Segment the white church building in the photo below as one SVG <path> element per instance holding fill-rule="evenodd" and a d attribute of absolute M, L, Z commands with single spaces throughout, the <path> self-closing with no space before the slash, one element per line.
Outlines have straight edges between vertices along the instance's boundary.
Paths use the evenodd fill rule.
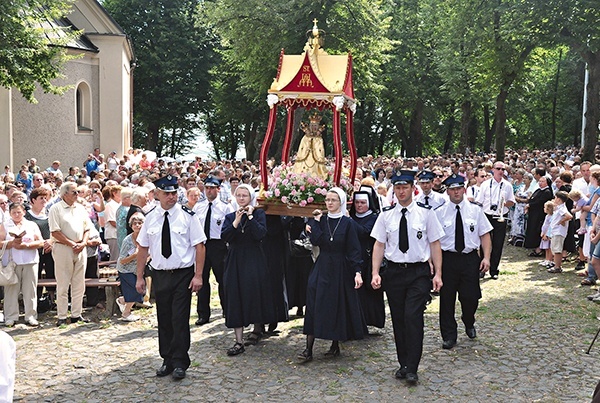
<path fill-rule="evenodd" d="M 71 25 L 84 32 L 79 38 L 68 45 L 67 49 L 69 53 L 83 56 L 67 62 L 62 70 L 65 78 L 55 81 L 59 85 L 68 85 L 72 87 L 62 95 L 46 94 L 39 89 L 35 94 L 38 104 L 31 104 L 15 89 L 0 88 L 0 166 L 9 165 L 16 171 L 29 158 L 36 158 L 40 167 L 45 169 L 55 160 L 61 161 L 63 173 L 70 166 L 81 166 L 89 153 L 96 147 L 107 156 L 113 150 L 119 156 L 123 155 L 132 143 L 132 101 L 134 56 L 132 44 L 122 29 L 96 0 L 76 0 L 66 20 L 54 22 L 59 25 Z"/>

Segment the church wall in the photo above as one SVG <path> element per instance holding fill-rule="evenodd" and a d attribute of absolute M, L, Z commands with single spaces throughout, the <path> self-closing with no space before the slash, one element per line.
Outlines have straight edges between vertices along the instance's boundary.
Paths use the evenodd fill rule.
<path fill-rule="evenodd" d="M 64 72 L 65 78 L 56 82 L 61 85 L 67 84 L 73 86 L 62 95 L 46 94 L 39 90 L 35 94 L 38 104 L 29 104 L 18 91 L 12 91 L 13 131 L 14 144 L 13 148 L 14 162 L 13 169 L 15 170 L 28 159 L 33 157 L 37 159 L 40 166 L 45 169 L 55 160 L 61 161 L 61 170 L 66 171 L 70 165 L 81 166 L 87 155 L 94 147 L 99 145 L 99 124 L 100 118 L 97 106 L 99 102 L 98 75 L 97 59 L 94 54 L 88 54 L 83 58 L 70 61 L 65 65 Z M 91 90 L 91 131 L 78 131 L 76 123 L 76 99 L 75 86 L 83 80 L 88 84 Z"/>

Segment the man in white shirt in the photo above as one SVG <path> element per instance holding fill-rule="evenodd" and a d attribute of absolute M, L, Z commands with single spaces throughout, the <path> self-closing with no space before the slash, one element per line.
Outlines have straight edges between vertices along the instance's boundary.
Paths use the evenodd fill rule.
<path fill-rule="evenodd" d="M 483 210 L 493 227 L 491 234 L 492 240 L 492 249 L 490 261 L 490 275 L 492 279 L 498 279 L 499 271 L 499 265 L 501 257 L 506 233 L 508 212 L 509 208 L 514 205 L 515 201 L 512 185 L 504 178 L 505 164 L 500 161 L 496 161 L 493 166 L 492 171 L 492 177 L 482 183 L 480 193 L 476 201 L 483 206 Z"/>

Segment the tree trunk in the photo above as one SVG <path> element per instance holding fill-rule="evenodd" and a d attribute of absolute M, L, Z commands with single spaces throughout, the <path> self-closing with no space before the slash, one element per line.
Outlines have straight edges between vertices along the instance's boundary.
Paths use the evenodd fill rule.
<path fill-rule="evenodd" d="M 484 142 L 483 149 L 485 153 L 489 153 L 491 150 L 491 146 L 494 132 L 495 122 L 490 125 L 490 113 L 489 106 L 485 104 L 483 113 L 484 117 L 484 123 L 485 137 Z"/>
<path fill-rule="evenodd" d="M 158 152 L 158 148 L 159 138 L 160 129 L 158 124 L 150 124 L 148 127 L 147 135 L 148 133 L 146 144 L 146 150 L 150 150 L 153 151 Z"/>
<path fill-rule="evenodd" d="M 584 143 L 582 155 L 583 159 L 594 162 L 595 160 L 595 148 L 598 141 L 598 126 L 600 118 L 600 52 L 595 53 L 587 52 L 586 62 L 588 63 L 589 79 L 587 87 L 586 121 L 586 125 L 584 131 Z"/>
<path fill-rule="evenodd" d="M 409 136 L 412 140 L 412 149 L 407 149 L 407 156 L 422 156 L 423 146 L 422 122 L 424 110 L 424 104 L 422 100 L 417 100 L 417 101 L 411 115 Z"/>
<path fill-rule="evenodd" d="M 452 145 L 453 132 L 455 123 L 454 106 L 454 104 L 451 104 L 449 108 L 450 110 L 450 117 L 448 122 L 448 126 L 443 151 L 444 154 L 449 152 L 450 149 Z"/>
<path fill-rule="evenodd" d="M 461 135 L 459 145 L 459 151 L 464 153 L 469 143 L 470 126 L 472 113 L 472 104 L 469 100 L 465 100 L 461 105 Z"/>
<path fill-rule="evenodd" d="M 554 89 L 552 104 L 551 129 L 551 147 L 556 147 L 556 127 L 557 115 L 556 111 L 557 107 L 558 89 L 559 83 L 561 62 L 562 58 L 562 48 L 559 51 L 559 56 L 557 64 L 557 70 L 555 78 Z"/>
<path fill-rule="evenodd" d="M 398 132 L 398 136 L 401 143 L 402 144 L 401 149 L 402 152 L 407 152 L 409 144 L 409 138 L 406 132 L 406 130 L 402 121 L 402 114 L 395 109 L 392 113 L 392 119 L 396 128 Z"/>
<path fill-rule="evenodd" d="M 477 118 L 475 114 L 472 114 L 471 121 L 469 125 L 469 137 L 468 144 L 471 152 L 475 152 L 476 151 L 476 147 L 478 127 L 478 122 Z"/>
<path fill-rule="evenodd" d="M 505 156 L 506 136 L 506 100 L 508 96 L 508 91 L 506 87 L 501 90 L 496 99 L 495 129 L 495 134 L 496 140 L 495 144 L 496 154 L 496 160 L 503 161 Z"/>

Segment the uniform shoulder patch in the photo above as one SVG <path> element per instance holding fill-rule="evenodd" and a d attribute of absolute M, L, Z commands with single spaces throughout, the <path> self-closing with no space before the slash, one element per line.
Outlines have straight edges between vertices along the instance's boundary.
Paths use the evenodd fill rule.
<path fill-rule="evenodd" d="M 186 206 L 182 205 L 182 210 L 189 214 L 193 216 L 194 214 L 195 216 L 195 212 L 190 209 Z"/>
<path fill-rule="evenodd" d="M 382 211 L 383 212 L 389 211 L 394 209 L 395 206 L 387 206 L 383 208 Z"/>
<path fill-rule="evenodd" d="M 475 201 L 470 201 L 470 203 L 476 205 L 480 207 L 483 207 L 483 204 Z"/>
<path fill-rule="evenodd" d="M 432 206 L 431 205 L 427 205 L 420 202 L 415 203 L 420 207 L 427 209 L 428 209 L 428 210 L 432 208 Z"/>

